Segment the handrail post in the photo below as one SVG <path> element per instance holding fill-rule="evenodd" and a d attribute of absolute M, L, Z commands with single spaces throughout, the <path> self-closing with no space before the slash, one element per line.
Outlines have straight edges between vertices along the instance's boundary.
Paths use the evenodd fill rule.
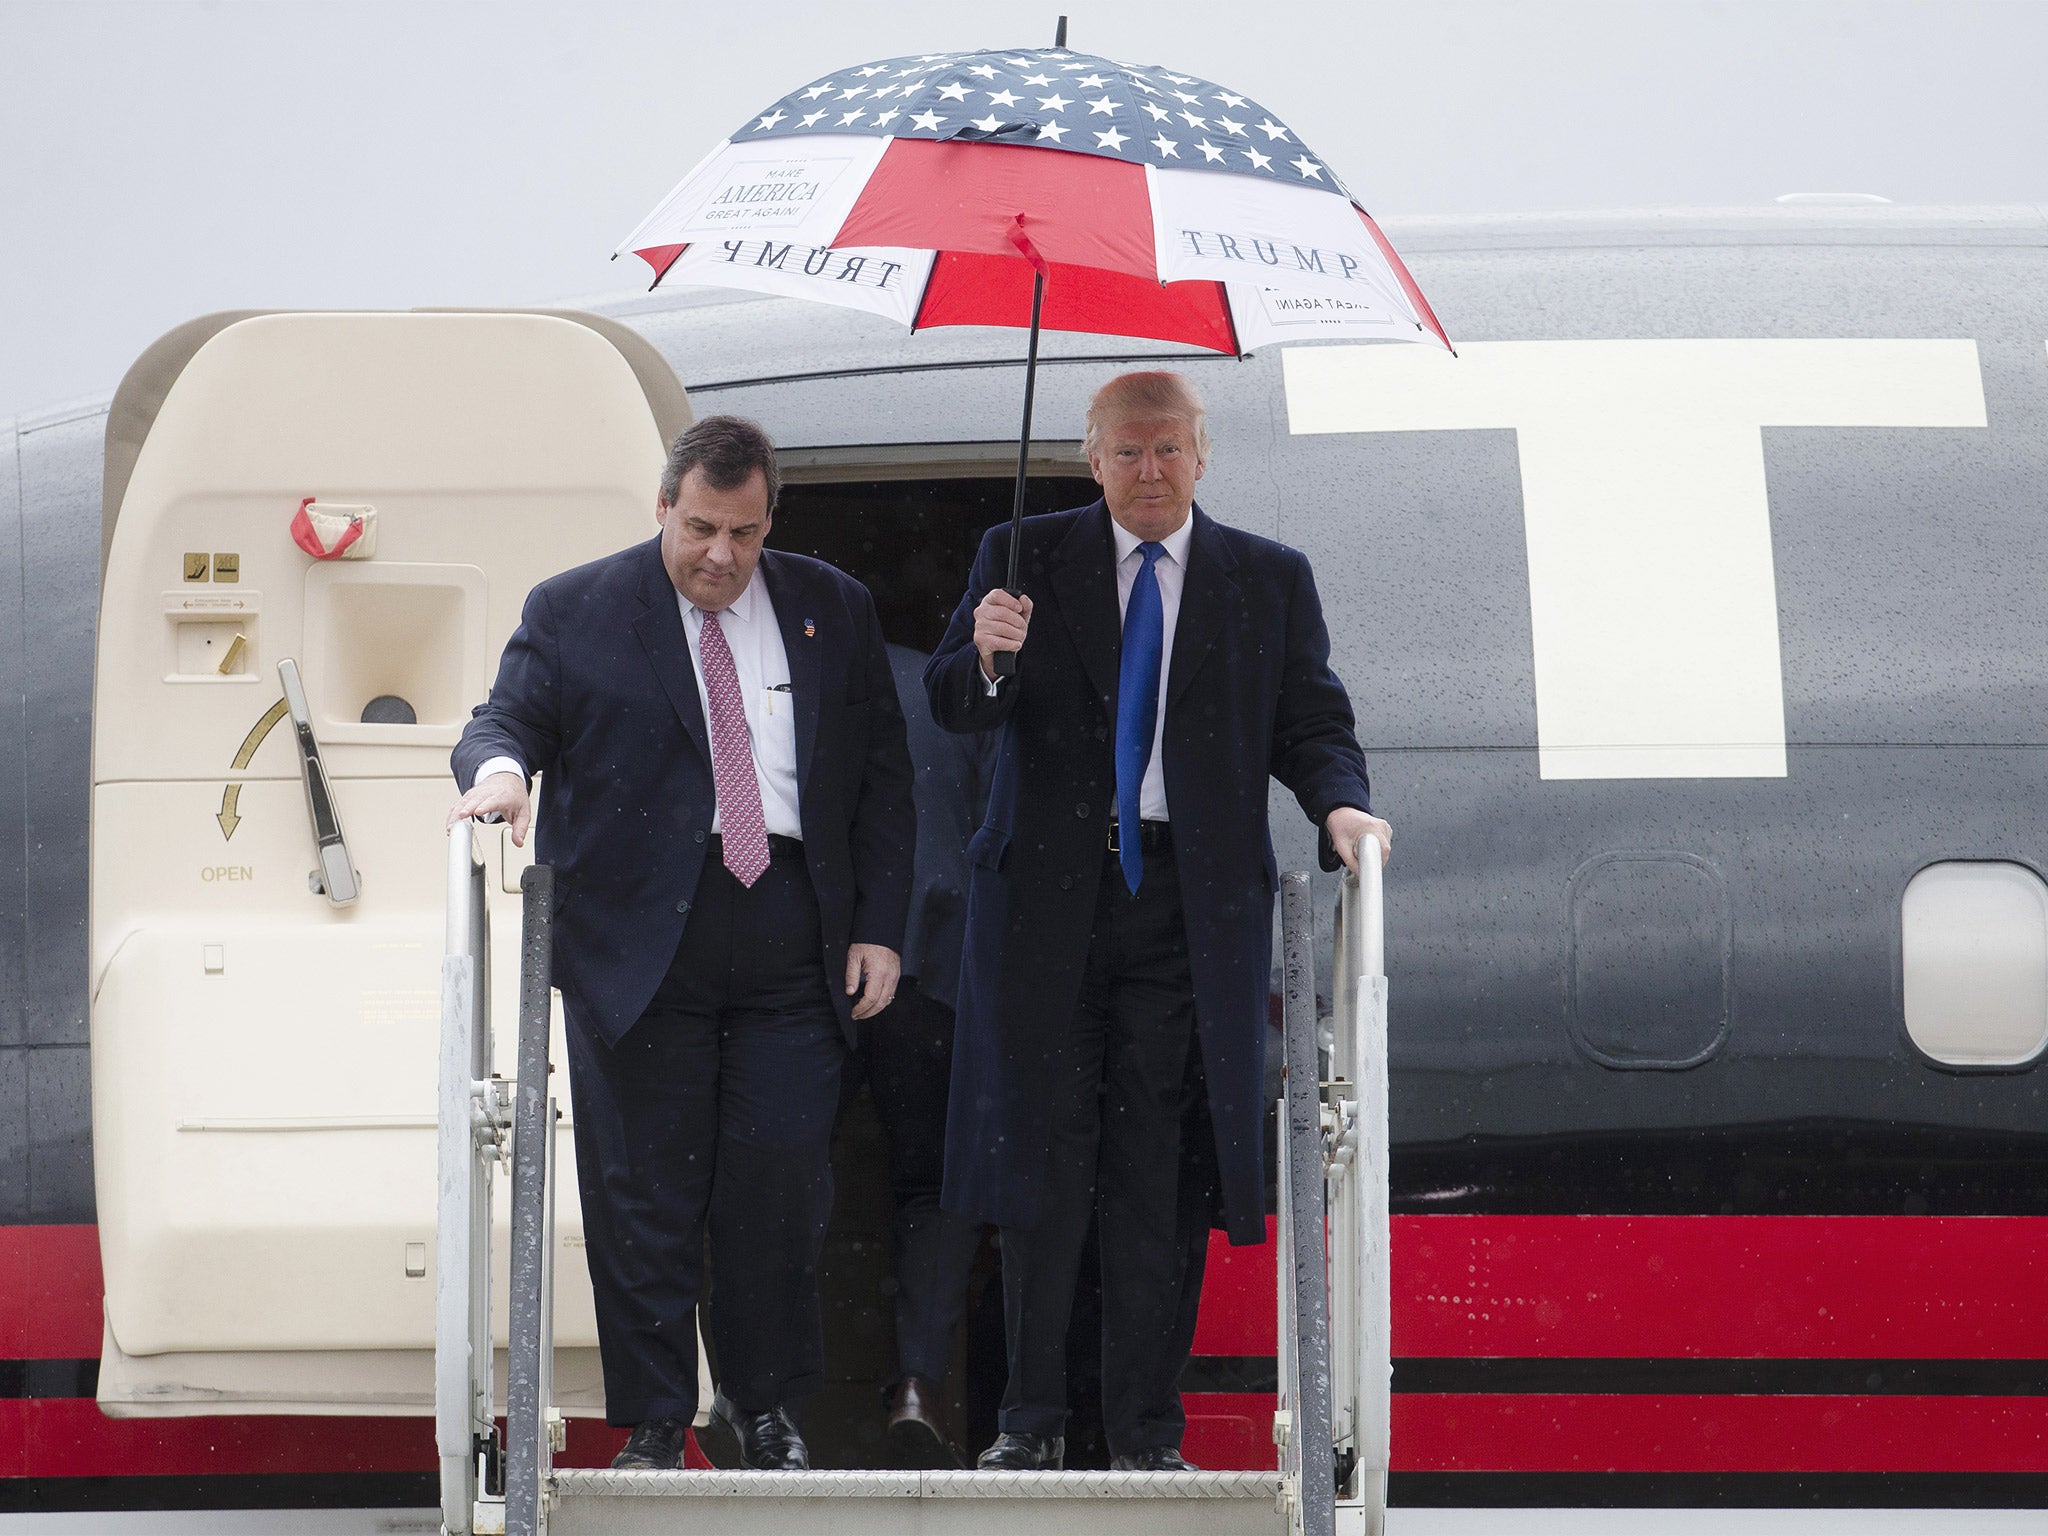
<path fill-rule="evenodd" d="M 1391 1335 L 1388 1074 L 1383 875 L 1376 838 L 1361 836 L 1356 848 L 1357 873 L 1345 875 L 1340 900 L 1340 970 L 1350 990 L 1340 997 L 1340 1010 L 1349 1014 L 1349 1027 L 1338 1031 L 1354 1096 L 1350 1135 L 1353 1152 L 1345 1197 L 1351 1224 L 1347 1258 L 1350 1273 L 1341 1277 L 1351 1297 L 1350 1383 L 1356 1402 L 1352 1423 L 1355 1460 L 1345 1501 L 1361 1509 L 1365 1536 L 1379 1536 L 1384 1529 L 1390 1445 Z"/>
<path fill-rule="evenodd" d="M 506 1536 L 541 1536 L 547 1520 L 542 1486 L 549 1473 L 547 1359 L 551 1331 L 542 1316 L 552 1291 L 549 1212 L 550 1156 L 555 1136 L 555 1102 L 549 1094 L 550 993 L 554 873 L 548 866 L 534 865 L 522 872 L 523 918 L 517 1083 L 512 1144 L 512 1192 L 507 1395 Z"/>
<path fill-rule="evenodd" d="M 1278 1292 L 1281 1403 L 1275 1430 L 1281 1449 L 1290 1536 L 1333 1536 L 1335 1518 L 1325 1214 L 1325 1160 L 1317 1041 L 1314 910 L 1307 873 L 1289 872 L 1281 878 L 1284 1008 L 1283 1097 L 1279 1106 L 1280 1184 Z"/>
<path fill-rule="evenodd" d="M 496 1144 L 488 1087 L 491 1042 L 488 1005 L 488 923 L 483 862 L 477 855 L 473 823 L 464 818 L 448 830 L 447 897 L 437 1111 L 437 1213 L 435 1329 L 435 1427 L 444 1532 L 449 1536 L 471 1536 L 479 1493 L 478 1454 L 492 1439 L 492 1355 L 489 1319 L 491 1191 Z"/>

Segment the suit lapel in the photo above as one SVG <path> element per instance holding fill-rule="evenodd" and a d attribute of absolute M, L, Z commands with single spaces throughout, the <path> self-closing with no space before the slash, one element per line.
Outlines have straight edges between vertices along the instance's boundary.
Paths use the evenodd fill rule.
<path fill-rule="evenodd" d="M 1233 558 L 1215 522 L 1196 505 L 1192 513 L 1194 521 L 1168 676 L 1167 702 L 1169 707 L 1184 693 L 1218 639 L 1238 598 Z"/>
<path fill-rule="evenodd" d="M 1114 549 L 1105 502 L 1099 500 L 1076 517 L 1072 527 L 1052 553 L 1048 580 L 1088 676 L 1113 717 L 1120 660 L 1121 631 L 1114 566 Z"/>
<path fill-rule="evenodd" d="M 827 642 L 815 633 L 818 613 L 803 608 L 810 601 L 800 567 L 769 549 L 761 554 L 761 571 L 787 655 L 795 716 L 799 797 L 808 779 L 819 726 L 823 645 Z M 805 625 L 811 625 L 814 633 L 806 633 Z"/>
<path fill-rule="evenodd" d="M 642 546 L 643 561 L 640 597 L 645 609 L 630 623 L 646 654 L 659 684 L 668 697 L 688 735 L 707 764 L 712 761 L 704 711 L 682 619 L 678 594 L 661 560 L 659 537 Z"/>

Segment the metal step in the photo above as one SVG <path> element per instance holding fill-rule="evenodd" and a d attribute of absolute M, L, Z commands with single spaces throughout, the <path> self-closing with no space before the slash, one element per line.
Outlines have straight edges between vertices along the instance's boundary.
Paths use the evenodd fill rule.
<path fill-rule="evenodd" d="M 555 1501 L 547 1522 L 551 1536 L 636 1536 L 640 1533 L 716 1532 L 718 1536 L 863 1536 L 1055 1536 L 1276 1536 L 1286 1528 L 1278 1503 L 1281 1481 L 1279 1473 L 1233 1471 L 1196 1473 L 851 1471 L 774 1472 L 556 1470 L 550 1482 Z"/>

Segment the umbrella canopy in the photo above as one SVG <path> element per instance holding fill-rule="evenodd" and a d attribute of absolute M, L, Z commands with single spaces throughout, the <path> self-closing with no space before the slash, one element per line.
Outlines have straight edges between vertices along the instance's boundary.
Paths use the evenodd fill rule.
<path fill-rule="evenodd" d="M 1062 48 L 927 55 L 871 62 L 813 82 L 770 104 L 706 157 L 619 247 L 652 266 L 656 279 L 799 296 L 887 315 L 915 328 L 959 324 L 1006 325 L 1157 339 L 1241 354 L 1263 344 L 1315 339 L 1384 339 L 1450 343 L 1392 246 L 1330 168 L 1263 104 L 1201 78 L 1153 66 L 1132 66 Z"/>

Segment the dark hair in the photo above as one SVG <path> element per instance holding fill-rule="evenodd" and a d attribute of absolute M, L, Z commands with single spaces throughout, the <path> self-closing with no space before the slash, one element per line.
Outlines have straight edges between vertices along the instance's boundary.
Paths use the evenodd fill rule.
<path fill-rule="evenodd" d="M 774 447 L 764 430 L 753 420 L 733 415 L 714 415 L 699 420 L 674 440 L 658 488 L 662 504 L 675 506 L 682 480 L 693 469 L 701 469 L 712 488 L 724 491 L 743 486 L 757 469 L 763 474 L 767 496 L 766 509 L 771 515 L 779 499 L 780 479 Z"/>

